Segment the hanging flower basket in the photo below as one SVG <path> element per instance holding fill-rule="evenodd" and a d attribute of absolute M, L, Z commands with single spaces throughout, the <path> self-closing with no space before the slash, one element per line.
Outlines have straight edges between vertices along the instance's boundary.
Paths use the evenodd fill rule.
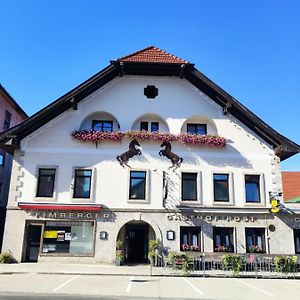
<path fill-rule="evenodd" d="M 165 141 L 169 142 L 178 141 L 184 144 L 203 145 L 217 147 L 221 148 L 225 146 L 226 142 L 225 138 L 214 135 L 202 135 L 185 133 L 177 135 L 169 133 L 152 132 L 142 131 L 108 132 L 89 130 L 76 130 L 71 135 L 74 139 L 85 142 L 94 142 L 109 141 L 120 142 L 124 137 L 132 139 L 136 139 L 142 141 Z"/>

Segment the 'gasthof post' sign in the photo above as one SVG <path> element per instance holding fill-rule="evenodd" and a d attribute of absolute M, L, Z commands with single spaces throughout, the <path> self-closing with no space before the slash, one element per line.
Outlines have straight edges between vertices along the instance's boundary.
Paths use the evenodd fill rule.
<path fill-rule="evenodd" d="M 173 221 L 171 220 L 178 221 L 185 221 L 198 220 L 202 220 L 208 222 L 226 221 L 231 222 L 254 222 L 257 220 L 254 216 L 226 215 L 211 215 L 207 214 L 199 215 L 201 214 L 189 215 L 185 215 L 178 213 L 169 213 L 167 216 L 168 220 Z"/>

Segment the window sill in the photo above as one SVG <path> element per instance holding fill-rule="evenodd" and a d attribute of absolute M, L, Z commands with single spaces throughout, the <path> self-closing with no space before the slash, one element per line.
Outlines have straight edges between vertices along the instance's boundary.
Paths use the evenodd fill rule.
<path fill-rule="evenodd" d="M 218 202 L 213 202 L 213 206 L 227 207 L 228 206 L 234 206 L 234 203 L 232 202 L 228 202 L 216 201 Z"/>
<path fill-rule="evenodd" d="M 251 207 L 265 207 L 266 205 L 265 203 L 259 202 L 244 202 L 244 206 Z"/>
<path fill-rule="evenodd" d="M 94 203 L 95 201 L 93 199 L 89 198 L 71 198 L 70 202 L 73 203 Z"/>
<path fill-rule="evenodd" d="M 188 201 L 182 200 L 180 201 L 178 206 L 181 207 L 187 206 L 188 207 L 200 207 L 201 205 L 202 204 L 198 201 Z"/>
<path fill-rule="evenodd" d="M 57 202 L 57 198 L 55 197 L 34 197 L 34 198 L 33 200 L 37 202 Z"/>
<path fill-rule="evenodd" d="M 148 204 L 150 203 L 148 199 L 135 199 L 137 200 L 133 199 L 129 199 L 128 198 L 127 203 L 134 204 L 132 203 L 141 204 Z"/>

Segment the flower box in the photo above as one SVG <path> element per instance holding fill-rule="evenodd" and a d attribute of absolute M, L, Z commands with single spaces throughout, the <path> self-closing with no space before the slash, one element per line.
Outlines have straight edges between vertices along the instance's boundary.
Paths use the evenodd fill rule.
<path fill-rule="evenodd" d="M 202 145 L 222 148 L 225 146 L 226 142 L 225 138 L 214 135 L 203 135 L 184 133 L 177 135 L 170 133 L 151 132 L 143 131 L 125 131 L 109 132 L 89 130 L 77 130 L 70 135 L 75 139 L 84 142 L 100 142 L 105 141 L 120 142 L 124 138 L 136 139 L 142 141 L 165 141 L 169 142 L 178 141 L 183 144 Z"/>

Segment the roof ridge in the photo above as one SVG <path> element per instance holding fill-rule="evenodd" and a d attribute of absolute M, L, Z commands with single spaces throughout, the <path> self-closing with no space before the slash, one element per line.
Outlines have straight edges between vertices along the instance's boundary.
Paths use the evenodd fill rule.
<path fill-rule="evenodd" d="M 154 46 L 149 46 L 147 47 L 142 49 L 131 53 L 116 59 L 118 61 L 123 60 L 121 59 L 125 59 L 129 57 L 140 53 L 149 49 L 154 48 L 156 47 Z"/>
<path fill-rule="evenodd" d="M 131 62 L 142 62 L 159 63 L 163 63 L 184 64 L 190 64 L 190 62 L 179 57 L 164 50 L 152 45 L 122 57 L 121 57 L 115 60 L 120 62 L 124 61 Z"/>

